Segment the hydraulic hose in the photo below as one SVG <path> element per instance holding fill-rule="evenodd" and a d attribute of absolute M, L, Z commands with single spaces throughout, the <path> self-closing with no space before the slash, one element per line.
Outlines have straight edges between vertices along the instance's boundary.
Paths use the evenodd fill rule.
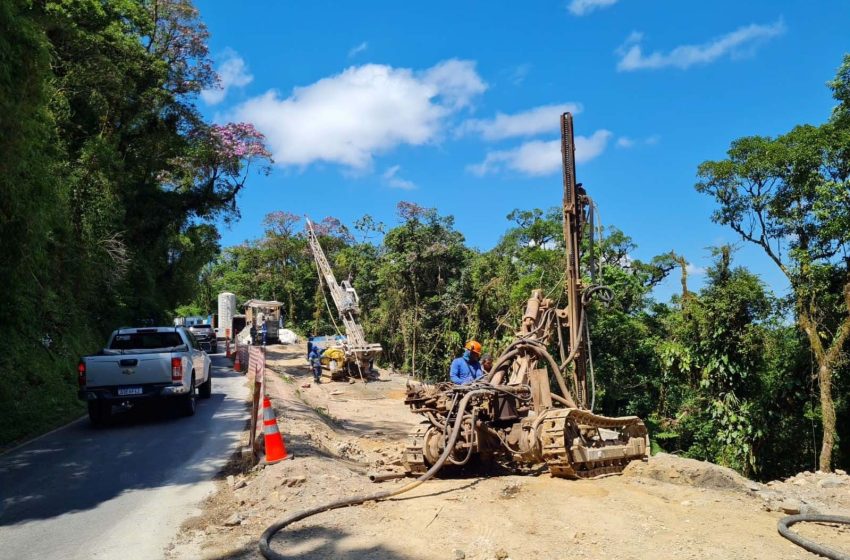
<path fill-rule="evenodd" d="M 428 471 L 412 482 L 400 488 L 368 495 L 347 498 L 322 505 L 297 513 L 272 524 L 263 533 L 259 541 L 259 549 L 264 558 L 271 560 L 284 560 L 287 558 L 271 549 L 270 540 L 280 531 L 291 524 L 323 512 L 364 503 L 370 501 L 381 501 L 414 489 L 432 477 L 442 468 L 452 452 L 460 432 L 464 416 L 463 412 L 471 398 L 475 395 L 489 393 L 492 389 L 475 389 L 467 393 L 460 402 L 452 431 L 443 453 Z"/>
<path fill-rule="evenodd" d="M 795 524 L 801 522 L 813 522 L 843 524 L 850 525 L 850 517 L 814 514 L 798 514 L 784 517 L 778 521 L 778 530 L 781 535 L 787 539 L 808 551 L 832 560 L 850 560 L 850 555 L 824 546 L 803 537 L 798 534 L 791 531 L 790 527 Z"/>
<path fill-rule="evenodd" d="M 535 341 L 522 341 L 519 347 L 525 346 L 537 353 L 538 356 L 548 362 L 549 367 L 553 372 L 563 396 L 566 400 L 572 403 L 568 405 L 572 408 L 576 407 L 573 397 L 566 386 L 566 382 L 557 363 L 542 343 Z"/>
<path fill-rule="evenodd" d="M 518 355 L 521 349 L 525 348 L 534 352 L 541 358 L 547 361 L 549 366 L 555 374 L 557 382 L 565 400 L 569 401 L 573 401 L 572 395 L 567 388 L 566 383 L 560 368 L 557 363 L 542 343 L 532 339 L 519 339 L 510 344 L 500 357 L 497 360 L 491 369 L 491 373 L 484 377 L 484 383 L 490 383 L 497 372 L 511 359 Z M 575 408 L 574 401 L 567 405 L 568 407 Z M 570 354 L 571 358 L 575 356 L 576 350 Z"/>

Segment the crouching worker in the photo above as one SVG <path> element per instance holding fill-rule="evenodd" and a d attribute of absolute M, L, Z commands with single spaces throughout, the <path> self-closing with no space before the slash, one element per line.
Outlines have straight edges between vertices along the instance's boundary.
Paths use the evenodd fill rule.
<path fill-rule="evenodd" d="M 465 350 L 463 356 L 457 358 L 452 361 L 450 371 L 450 379 L 454 384 L 464 385 L 473 383 L 483 377 L 484 373 L 479 362 L 479 358 L 481 351 L 481 344 L 475 340 L 471 340 L 465 346 Z"/>
<path fill-rule="evenodd" d="M 321 356 L 318 347 L 314 345 L 311 347 L 308 358 L 312 369 L 313 377 L 315 383 L 319 384 L 321 381 Z"/>

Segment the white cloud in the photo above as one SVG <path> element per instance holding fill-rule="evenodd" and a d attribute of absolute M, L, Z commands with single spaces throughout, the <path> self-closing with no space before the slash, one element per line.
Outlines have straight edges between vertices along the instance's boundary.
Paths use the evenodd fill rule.
<path fill-rule="evenodd" d="M 473 98 L 486 90 L 487 86 L 476 72 L 475 67 L 475 62 L 467 60 L 450 59 L 442 62 L 425 71 L 422 76 L 422 81 L 437 88 L 440 95 L 456 109 L 468 106 Z"/>
<path fill-rule="evenodd" d="M 707 271 L 707 269 L 691 263 L 687 263 L 686 268 L 687 274 L 691 276 L 697 276 L 704 275 Z"/>
<path fill-rule="evenodd" d="M 619 0 L 572 0 L 567 8 L 573 15 L 580 16 L 587 14 L 598 9 L 608 7 L 617 3 Z"/>
<path fill-rule="evenodd" d="M 522 84 L 530 72 L 532 67 L 530 63 L 525 63 L 517 66 L 511 69 L 509 73 L 509 79 L 513 85 L 518 86 Z"/>
<path fill-rule="evenodd" d="M 656 145 L 660 140 L 660 136 L 656 134 L 643 138 L 639 138 L 637 139 L 625 136 L 619 137 L 616 142 L 617 147 L 627 149 L 640 145 Z"/>
<path fill-rule="evenodd" d="M 295 88 L 285 99 L 277 91 L 269 91 L 242 104 L 234 110 L 233 118 L 254 123 L 266 136 L 276 164 L 303 166 L 322 161 L 341 164 L 357 170 L 369 169 L 375 154 L 386 152 L 400 145 L 422 145 L 437 140 L 445 129 L 447 118 L 468 104 L 487 87 L 476 71 L 474 62 L 451 59 L 423 71 L 373 64 L 350 67 L 339 74 L 324 78 L 308 86 Z"/>
<path fill-rule="evenodd" d="M 507 169 L 531 176 L 539 176 L 552 174 L 558 172 L 562 168 L 561 140 L 544 141 L 534 140 L 526 142 L 514 149 L 495 151 L 489 152 L 481 163 L 468 166 L 467 170 L 476 175 L 481 176 L 502 171 Z M 612 135 L 609 130 L 599 129 L 591 137 L 575 136 L 576 156 L 576 163 L 583 163 L 591 160 L 600 155 L 605 149 Z"/>
<path fill-rule="evenodd" d="M 348 52 L 348 58 L 352 58 L 365 51 L 368 49 L 368 42 L 365 41 L 352 48 Z"/>
<path fill-rule="evenodd" d="M 499 140 L 512 137 L 531 136 L 543 133 L 556 132 L 561 124 L 559 118 L 562 113 L 569 111 L 575 114 L 580 112 L 582 108 L 580 104 L 572 103 L 540 106 L 523 112 L 510 115 L 499 113 L 492 119 L 473 119 L 465 121 L 458 129 L 458 134 L 471 133 L 479 133 L 486 140 Z"/>
<path fill-rule="evenodd" d="M 382 175 L 382 177 L 388 186 L 395 188 L 406 190 L 411 190 L 416 188 L 416 184 L 411 181 L 402 178 L 397 175 L 401 165 L 394 165 L 386 170 Z"/>
<path fill-rule="evenodd" d="M 203 101 L 210 106 L 218 104 L 224 100 L 229 90 L 234 87 L 244 87 L 253 81 L 253 76 L 249 72 L 245 61 L 236 52 L 231 49 L 226 49 L 222 56 L 222 61 L 216 70 L 219 77 L 219 87 L 201 91 L 200 95 Z"/>
<path fill-rule="evenodd" d="M 656 51 L 650 54 L 644 54 L 641 46 L 642 34 L 634 31 L 616 51 L 621 57 L 616 68 L 620 71 L 630 71 L 671 67 L 686 69 L 694 65 L 710 63 L 724 56 L 740 56 L 752 53 L 760 43 L 785 33 L 785 24 L 781 19 L 773 23 L 764 25 L 756 24 L 745 26 L 703 44 L 678 46 L 667 53 Z"/>

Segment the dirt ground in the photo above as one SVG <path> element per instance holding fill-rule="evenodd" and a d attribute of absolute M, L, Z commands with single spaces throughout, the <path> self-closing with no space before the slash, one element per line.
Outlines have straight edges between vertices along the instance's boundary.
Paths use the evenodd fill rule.
<path fill-rule="evenodd" d="M 276 551 L 298 559 L 336 558 L 380 560 L 423 559 L 672 559 L 732 558 L 741 559 L 817 559 L 778 535 L 775 524 L 784 515 L 798 511 L 850 515 L 850 476 L 809 473 L 763 485 L 744 479 L 726 468 L 661 454 L 644 463 L 633 463 L 623 475 L 590 481 L 572 481 L 552 478 L 545 472 L 523 475 L 507 472 L 462 474 L 434 480 L 394 499 L 324 513 L 295 524 L 272 541 Z M 289 514 L 344 497 L 371 493 L 405 484 L 405 479 L 372 484 L 366 473 L 397 469 L 407 431 L 420 420 L 403 405 L 406 378 L 382 370 L 380 379 L 366 383 L 331 382 L 327 376 L 320 385 L 313 384 L 306 359 L 306 346 L 301 343 L 268 348 L 267 393 L 271 395 L 288 451 L 295 458 L 268 467 L 245 470 L 236 459 L 218 483 L 218 491 L 206 501 L 202 514 L 187 521 L 168 551 L 168 558 L 261 559 L 256 542 L 267 525 Z M 850 551 L 850 530 L 820 525 L 799 526 L 799 532 L 828 546 Z"/>

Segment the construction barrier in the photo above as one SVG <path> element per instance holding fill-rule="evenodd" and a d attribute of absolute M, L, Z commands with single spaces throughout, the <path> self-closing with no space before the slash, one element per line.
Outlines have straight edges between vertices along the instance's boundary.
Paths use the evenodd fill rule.
<path fill-rule="evenodd" d="M 242 366 L 242 370 L 246 373 L 252 388 L 252 396 L 249 435 L 249 439 L 246 447 L 243 451 L 243 456 L 250 454 L 254 462 L 259 461 L 265 447 L 266 455 L 266 463 L 271 464 L 287 458 L 285 445 L 277 427 L 276 419 L 269 400 L 265 393 L 265 370 L 266 364 L 265 347 L 253 345 L 237 344 L 234 353 L 236 362 Z M 261 434 L 258 430 L 261 424 L 265 428 Z M 276 430 L 278 435 L 273 435 Z M 272 421 L 274 425 L 272 430 Z"/>
<path fill-rule="evenodd" d="M 260 438 L 257 437 L 257 426 L 261 420 L 258 416 L 262 411 L 260 407 L 260 398 L 265 396 L 264 386 L 265 372 L 265 350 L 263 347 L 251 346 L 250 350 L 246 344 L 245 349 L 247 354 L 246 359 L 248 378 L 253 381 L 252 385 L 253 389 L 249 440 L 248 444 L 255 460 L 258 460 L 260 453 Z"/>

